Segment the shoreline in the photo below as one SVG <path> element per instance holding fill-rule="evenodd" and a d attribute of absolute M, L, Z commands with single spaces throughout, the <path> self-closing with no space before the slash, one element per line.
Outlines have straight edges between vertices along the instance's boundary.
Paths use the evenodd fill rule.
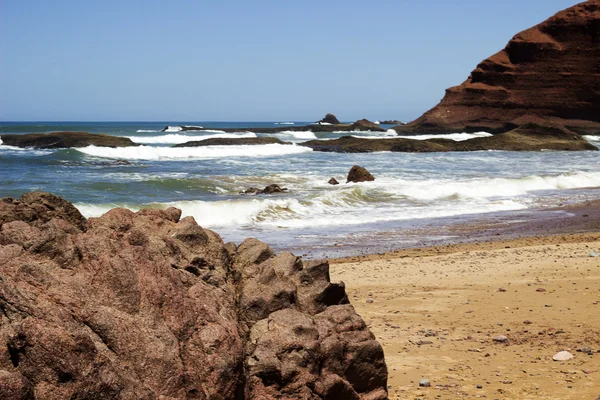
<path fill-rule="evenodd" d="M 600 393 L 600 256 L 593 255 L 600 253 L 600 201 L 562 207 L 558 210 L 573 216 L 566 219 L 542 218 L 494 228 L 479 224 L 468 224 L 455 228 L 467 233 L 469 242 L 397 250 L 385 253 L 330 259 L 332 282 L 344 282 L 351 302 L 383 347 L 389 374 L 388 384 L 390 399 L 420 398 L 427 399 L 484 398 L 513 399 L 596 399 Z M 569 361 L 552 361 L 553 355 L 562 350 L 570 351 L 575 357 Z M 429 379 L 432 387 L 419 387 L 420 379 Z M 494 342 L 494 337 L 505 335 L 508 342 Z M 591 348 L 590 354 L 577 350 Z"/>

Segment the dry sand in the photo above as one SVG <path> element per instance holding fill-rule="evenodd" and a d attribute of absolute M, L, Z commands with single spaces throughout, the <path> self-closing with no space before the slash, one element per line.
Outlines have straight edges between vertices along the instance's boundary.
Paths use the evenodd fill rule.
<path fill-rule="evenodd" d="M 592 233 L 526 238 L 488 243 L 471 243 L 440 247 L 397 251 L 387 254 L 331 260 L 331 281 L 344 281 L 351 301 L 383 346 L 389 371 L 389 399 L 451 399 L 474 398 L 501 399 L 595 399 L 600 396 L 600 258 L 589 255 L 594 251 L 600 253 L 600 233 Z M 552 361 L 553 354 L 566 349 L 575 356 L 571 361 Z M 506 336 L 509 342 L 499 343 L 492 339 L 500 334 Z M 429 379 L 431 387 L 419 388 L 420 379 Z M 585 347 L 593 349 L 592 355 L 576 351 Z"/>

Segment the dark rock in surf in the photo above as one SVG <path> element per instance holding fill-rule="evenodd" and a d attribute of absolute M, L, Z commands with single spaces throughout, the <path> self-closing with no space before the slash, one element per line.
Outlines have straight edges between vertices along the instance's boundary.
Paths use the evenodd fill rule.
<path fill-rule="evenodd" d="M 359 183 L 357 182 L 374 181 L 375 178 L 368 170 L 363 167 L 356 165 L 354 165 L 350 170 L 347 177 L 347 183 L 350 182 Z"/>
<path fill-rule="evenodd" d="M 277 144 L 290 144 L 292 143 L 281 141 L 280 139 L 272 137 L 257 137 L 253 138 L 210 138 L 205 140 L 197 141 L 192 141 L 180 144 L 177 144 L 172 147 L 189 147 L 212 146 L 246 145 L 254 145 Z"/>
<path fill-rule="evenodd" d="M 172 128 L 181 128 L 176 132 L 183 131 L 198 131 L 205 130 L 205 128 L 200 126 L 187 126 L 177 125 L 175 126 L 166 126 L 160 131 L 162 132 L 166 132 L 172 130 Z"/>
<path fill-rule="evenodd" d="M 69 202 L 46 193 L 32 193 L 17 199 L 0 199 L 0 398 L 80 399 L 85 398 L 190 398 L 213 399 L 256 398 L 268 400 L 337 398 L 387 400 L 387 372 L 382 348 L 349 303 L 343 284 L 330 283 L 327 261 L 305 262 L 288 252 L 277 255 L 268 245 L 251 238 L 238 245 L 225 245 L 217 233 L 201 228 L 192 217 L 181 218 L 181 211 L 172 207 L 166 210 L 148 209 L 137 212 L 116 208 L 97 218 L 83 219 Z"/>
<path fill-rule="evenodd" d="M 9 134 L 0 135 L 3 144 L 23 148 L 54 149 L 92 146 L 107 147 L 128 147 L 139 146 L 128 138 L 101 134 L 95 134 L 84 132 L 55 132 L 51 133 L 34 133 L 21 135 Z"/>
<path fill-rule="evenodd" d="M 339 183 L 336 179 L 332 177 L 328 182 L 330 185 L 339 185 Z"/>
<path fill-rule="evenodd" d="M 241 192 L 240 194 L 264 194 L 283 193 L 287 191 L 288 190 L 287 188 L 283 188 L 276 184 L 272 184 L 267 186 L 263 189 L 260 189 L 252 187 Z"/>
<path fill-rule="evenodd" d="M 336 125 L 340 124 L 340 122 L 335 115 L 331 114 L 332 113 L 327 113 L 325 117 L 321 120 L 316 123 L 323 123 Z"/>
<path fill-rule="evenodd" d="M 384 131 L 379 125 L 366 119 L 362 119 L 357 121 L 350 126 L 350 130 L 365 131 Z"/>

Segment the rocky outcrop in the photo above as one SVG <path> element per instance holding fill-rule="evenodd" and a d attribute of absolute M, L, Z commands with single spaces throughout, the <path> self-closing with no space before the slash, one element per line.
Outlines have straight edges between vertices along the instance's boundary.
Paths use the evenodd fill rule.
<path fill-rule="evenodd" d="M 277 144 L 290 144 L 292 143 L 281 141 L 280 139 L 271 137 L 256 137 L 252 138 L 212 138 L 204 140 L 198 141 L 192 141 L 181 144 L 177 144 L 172 147 L 189 147 L 212 146 L 245 145 L 254 145 Z"/>
<path fill-rule="evenodd" d="M 339 182 L 333 177 L 327 182 L 331 185 L 339 185 Z"/>
<path fill-rule="evenodd" d="M 325 117 L 316 123 L 337 124 L 335 125 L 340 124 L 340 122 L 337 118 L 336 116 L 331 113 L 327 113 Z"/>
<path fill-rule="evenodd" d="M 11 134 L 6 134 L 0 135 L 1 144 L 25 148 L 53 149 L 92 146 L 109 147 L 122 147 L 139 146 L 128 138 L 101 134 L 95 134 L 84 132 L 55 132 L 51 133 L 34 133 L 21 135 Z"/>
<path fill-rule="evenodd" d="M 418 119 L 404 126 L 394 128 L 399 132 L 441 133 L 487 131 L 491 133 L 506 132 L 541 117 L 553 123 L 560 123 L 572 131 L 582 134 L 600 132 L 600 9 L 600 0 L 589 0 L 562 11 L 542 23 L 515 35 L 503 50 L 480 63 L 463 84 L 447 89 L 445 97 L 438 105 Z"/>
<path fill-rule="evenodd" d="M 354 165 L 350 170 L 347 176 L 347 181 L 346 183 L 350 182 L 359 183 L 357 182 L 374 181 L 375 177 L 365 168 L 358 165 Z"/>
<path fill-rule="evenodd" d="M 160 131 L 162 132 L 177 131 L 197 131 L 204 130 L 205 128 L 201 126 L 193 126 L 178 125 L 174 126 L 166 126 Z"/>
<path fill-rule="evenodd" d="M 377 124 L 366 119 L 362 119 L 357 121 L 350 126 L 350 130 L 369 131 L 382 131 L 383 129 Z"/>
<path fill-rule="evenodd" d="M 305 142 L 300 145 L 309 147 L 316 151 L 346 153 L 362 153 L 382 151 L 401 152 L 435 152 L 492 150 L 519 151 L 561 150 L 568 151 L 598 150 L 595 146 L 586 141 L 583 137 L 559 124 L 542 120 L 525 124 L 508 132 L 487 137 L 474 138 L 464 141 L 455 141 L 447 139 L 441 139 L 419 140 L 403 138 L 368 139 L 345 136 L 334 140 L 314 140 Z"/>
<path fill-rule="evenodd" d="M 85 220 L 71 204 L 48 193 L 30 193 L 19 199 L 0 199 L 0 398 L 7 399 L 131 399 L 186 398 L 209 399 L 335 399 L 386 399 L 386 369 L 381 347 L 349 303 L 343 285 L 330 282 L 327 262 L 305 262 L 289 253 L 276 254 L 266 244 L 249 238 L 239 246 L 224 243 L 216 233 L 202 228 L 191 217 L 181 218 L 181 211 L 172 207 L 165 210 L 147 209 L 135 213 L 125 209 L 113 209 L 101 217 Z"/>

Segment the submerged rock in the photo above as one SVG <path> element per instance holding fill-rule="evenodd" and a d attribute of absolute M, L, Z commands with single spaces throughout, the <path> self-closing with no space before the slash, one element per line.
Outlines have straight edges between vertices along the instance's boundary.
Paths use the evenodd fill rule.
<path fill-rule="evenodd" d="M 365 168 L 357 165 L 354 165 L 350 170 L 347 177 L 347 182 L 356 182 L 354 183 L 369 181 L 374 181 L 375 177 Z"/>
<path fill-rule="evenodd" d="M 332 177 L 328 182 L 330 185 L 339 185 L 339 183 L 336 179 Z"/>
<path fill-rule="evenodd" d="M 139 146 L 128 138 L 101 134 L 95 134 L 84 132 L 55 132 L 51 133 L 34 133 L 21 135 L 11 134 L 6 134 L 0 135 L 1 144 L 25 148 L 53 149 L 92 146 L 109 147 L 128 147 Z"/>
<path fill-rule="evenodd" d="M 493 133 L 506 132 L 526 123 L 528 118 L 542 118 L 563 125 L 569 129 L 581 134 L 600 131 L 600 71 L 597 66 L 600 55 L 600 0 L 588 0 L 558 13 L 542 23 L 515 35 L 504 49 L 479 64 L 464 83 L 446 90 L 446 94 L 440 103 L 415 121 L 395 128 L 399 132 L 432 133 L 446 133 L 487 131 Z"/>
<path fill-rule="evenodd" d="M 0 398 L 42 398 L 49 399 L 82 398 L 320 399 L 324 398 L 387 399 L 387 373 L 382 348 L 348 301 L 343 284 L 330 283 L 327 261 L 305 262 L 290 253 L 275 254 L 269 246 L 255 239 L 248 239 L 238 246 L 224 243 L 217 234 L 198 225 L 192 217 L 181 218 L 180 209 L 145 209 L 137 212 L 116 208 L 97 218 L 84 219 L 69 202 L 47 193 L 31 193 L 19 199 L 0 199 Z"/>

